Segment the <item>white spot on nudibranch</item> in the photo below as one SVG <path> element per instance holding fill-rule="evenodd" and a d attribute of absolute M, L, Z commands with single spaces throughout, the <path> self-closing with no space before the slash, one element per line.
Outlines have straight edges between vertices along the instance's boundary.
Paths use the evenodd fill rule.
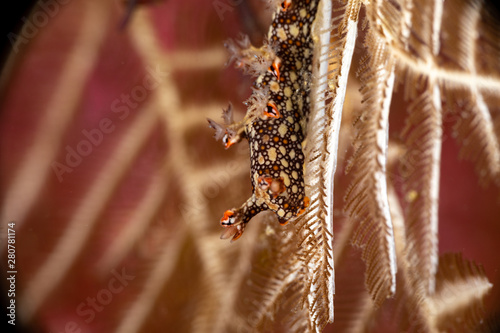
<path fill-rule="evenodd" d="M 291 35 L 296 38 L 299 33 L 299 27 L 298 29 L 297 24 L 294 24 L 289 27 Z"/>
<path fill-rule="evenodd" d="M 278 93 L 280 90 L 279 84 L 275 81 L 272 81 L 270 84 L 270 90 L 275 93 Z"/>
<path fill-rule="evenodd" d="M 278 28 L 276 31 L 278 37 L 282 40 L 286 40 L 287 38 L 287 36 L 285 30 L 282 28 Z"/>
<path fill-rule="evenodd" d="M 280 172 L 280 177 L 284 178 L 283 179 L 284 185 L 288 187 L 290 184 L 290 180 L 288 175 L 283 171 Z"/>
<path fill-rule="evenodd" d="M 277 155 L 276 149 L 273 147 L 271 148 L 269 148 L 267 152 L 268 153 L 268 157 L 270 161 L 276 161 Z"/>
<path fill-rule="evenodd" d="M 283 123 L 279 126 L 278 130 L 279 134 L 283 137 L 287 132 L 288 130 L 287 126 Z"/>

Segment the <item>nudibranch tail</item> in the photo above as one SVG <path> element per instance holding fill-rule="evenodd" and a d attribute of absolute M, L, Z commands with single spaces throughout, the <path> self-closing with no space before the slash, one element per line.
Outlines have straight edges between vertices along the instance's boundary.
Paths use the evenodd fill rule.
<path fill-rule="evenodd" d="M 233 122 L 231 108 L 223 112 L 224 127 L 209 119 L 210 126 L 216 130 L 215 137 L 222 140 L 226 148 L 244 138 L 248 139 L 250 150 L 251 178 L 253 195 L 239 208 L 226 211 L 221 221 L 221 225 L 227 228 L 220 238 L 224 239 L 232 237 L 232 242 L 241 236 L 248 222 L 261 211 L 270 210 L 277 214 L 279 224 L 284 224 L 302 214 L 310 203 L 305 193 L 304 174 L 304 154 L 302 149 L 310 106 L 310 92 L 309 81 L 311 77 L 314 43 L 311 33 L 319 0 L 284 0 L 276 8 L 271 26 L 266 40 L 261 48 L 252 47 L 247 37 L 236 42 L 232 41 L 227 42 L 226 46 L 231 54 L 230 60 L 247 73 L 257 76 L 252 95 L 247 102 L 248 110 L 244 119 L 238 123 Z"/>

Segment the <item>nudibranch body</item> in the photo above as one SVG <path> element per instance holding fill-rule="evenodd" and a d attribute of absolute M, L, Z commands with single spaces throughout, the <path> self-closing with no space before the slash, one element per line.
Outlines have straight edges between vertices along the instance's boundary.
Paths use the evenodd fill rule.
<path fill-rule="evenodd" d="M 224 125 L 220 125 L 209 119 L 209 123 L 216 131 L 215 137 L 222 140 L 226 148 L 244 138 L 249 141 L 251 168 L 252 196 L 239 208 L 227 210 L 221 220 L 221 226 L 228 228 L 220 238 L 227 238 L 233 236 L 232 240 L 239 238 L 250 219 L 261 211 L 270 210 L 276 213 L 280 223 L 285 224 L 302 213 L 308 205 L 309 201 L 304 191 L 304 160 L 303 146 L 310 105 L 310 94 L 309 81 L 311 77 L 314 43 L 311 31 L 319 0 L 284 0 L 278 7 L 273 17 L 267 40 L 261 48 L 252 47 L 246 38 L 236 43 L 230 42 L 226 45 L 230 51 L 237 67 L 257 76 L 253 93 L 247 103 L 248 111 L 242 122 L 233 123 L 231 106 L 223 112 Z"/>

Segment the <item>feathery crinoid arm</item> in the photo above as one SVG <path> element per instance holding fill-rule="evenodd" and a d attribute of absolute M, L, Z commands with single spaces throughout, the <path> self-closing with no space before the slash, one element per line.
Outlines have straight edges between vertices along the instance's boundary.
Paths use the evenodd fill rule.
<path fill-rule="evenodd" d="M 404 284 L 397 287 L 405 289 L 396 292 L 400 295 L 412 295 L 418 299 L 407 307 L 409 312 L 422 310 L 424 317 L 426 312 L 424 298 L 432 299 L 438 290 L 441 261 L 438 252 L 438 213 L 443 117 L 450 115 L 458 122 L 458 137 L 467 145 L 462 152 L 477 162 L 485 180 L 498 178 L 498 135 L 494 128 L 495 114 L 489 110 L 498 98 L 494 92 L 499 90 L 498 61 L 492 61 L 491 54 L 498 54 L 498 45 L 490 42 L 499 40 L 497 35 L 484 27 L 491 26 L 480 1 L 459 1 L 452 3 L 431 0 L 418 2 L 401 0 L 393 2 L 377 1 L 365 2 L 369 24 L 367 51 L 370 56 L 369 71 L 364 71 L 361 77 L 367 106 L 391 96 L 383 91 L 390 81 L 384 71 L 390 72 L 391 65 L 398 82 L 404 83 L 404 97 L 408 102 L 406 126 L 402 136 L 406 145 L 406 152 L 402 157 L 404 198 L 406 202 L 404 223 L 406 243 L 404 252 L 397 252 L 397 256 L 404 256 L 411 268 L 411 275 L 418 276 L 418 290 L 406 289 L 414 281 L 407 274 L 402 273 Z M 359 189 L 369 189 L 370 182 L 376 184 L 374 176 L 384 160 L 382 155 L 374 153 L 370 142 L 375 142 L 375 130 L 370 136 L 370 129 L 385 123 L 372 120 L 385 104 L 378 102 L 375 113 L 363 112 L 356 125 L 359 130 L 355 155 L 351 162 L 353 171 L 362 166 L 359 162 L 371 155 L 372 166 L 364 164 L 368 175 L 357 174 L 346 198 L 349 211 L 353 213 L 369 210 L 373 216 L 380 219 L 368 202 L 378 202 Z M 386 82 L 369 94 L 369 85 L 381 78 Z M 374 60 L 381 53 L 386 53 L 389 61 L 377 64 Z M 369 275 L 379 269 L 367 267 L 367 284 L 370 289 Z M 359 233 L 359 229 L 354 243 L 360 239 L 359 235 L 380 239 L 368 233 Z M 493 50 L 484 57 L 478 50 Z M 451 12 L 456 19 L 450 21 Z M 380 227 L 370 231 L 383 231 Z M 401 261 L 397 257 L 398 268 Z M 448 115 L 443 112 L 452 110 Z"/>
<path fill-rule="evenodd" d="M 471 78 L 464 87 L 449 85 L 444 100 L 449 112 L 447 118 L 455 122 L 455 133 L 461 144 L 461 156 L 476 162 L 476 170 L 482 184 L 487 184 L 492 181 L 500 186 L 500 150 L 499 141 L 500 131 L 495 131 L 495 115 L 491 110 L 499 103 L 498 94 L 491 91 L 482 89 L 476 80 L 472 80 L 473 76 L 499 72 L 499 62 L 500 28 L 490 15 L 487 8 L 480 1 L 458 1 L 452 5 L 447 5 L 445 9 L 448 15 L 457 18 L 453 20 L 443 20 L 443 32 L 447 37 L 447 42 L 442 44 L 442 54 L 451 60 L 450 67 L 470 74 Z M 496 116 L 498 124 L 498 111 Z"/>
<path fill-rule="evenodd" d="M 316 52 L 319 65 L 313 75 L 316 83 L 313 89 L 313 108 L 311 113 L 305 150 L 306 189 L 310 199 L 310 207 L 300 219 L 301 239 L 306 281 L 304 298 L 307 303 L 311 319 L 320 329 L 328 322 L 333 322 L 333 296 L 335 292 L 333 255 L 333 213 L 334 179 L 337 163 L 337 153 L 341 119 L 346 89 L 357 33 L 358 14 L 360 5 L 359 1 L 350 1 L 346 4 L 335 0 L 332 5 L 324 0 L 316 27 L 319 41 Z M 330 14 L 332 6 L 334 19 L 330 21 Z"/>
<path fill-rule="evenodd" d="M 364 107 L 355 124 L 357 131 L 357 135 L 354 142 L 355 151 L 346 170 L 353 173 L 353 179 L 347 191 L 345 198 L 347 211 L 359 224 L 354 234 L 353 243 L 363 248 L 362 256 L 366 263 L 367 268 L 365 281 L 368 289 L 376 304 L 380 305 L 385 298 L 394 295 L 396 286 L 396 264 L 393 229 L 387 198 L 387 189 L 386 168 L 388 137 L 388 117 L 394 84 L 395 64 L 389 52 L 387 42 L 380 37 L 370 32 L 367 33 L 365 44 L 368 50 L 369 58 L 365 58 L 364 66 L 361 72 L 362 91 Z M 381 7 L 390 7 L 389 5 L 372 6 L 368 15 L 370 19 L 369 25 L 381 24 L 377 18 Z"/>
<path fill-rule="evenodd" d="M 417 77 L 420 84 L 415 84 L 406 91 L 411 101 L 408 106 L 408 115 L 405 128 L 402 135 L 406 143 L 407 148 L 402 162 L 405 172 L 404 188 L 408 205 L 405 218 L 407 239 L 408 260 L 418 272 L 426 293 L 432 294 L 435 289 L 435 276 L 439 259 L 438 250 L 438 223 L 439 189 L 442 137 L 443 130 L 442 89 L 436 79 L 432 76 L 420 76 L 417 72 L 413 78 Z M 415 47 L 418 56 L 428 64 L 437 64 L 441 46 L 440 38 L 443 9 L 442 2 L 434 1 L 421 8 L 417 5 L 411 9 L 411 26 L 414 30 L 405 47 Z M 424 25 L 418 12 L 423 12 L 430 18 Z"/>

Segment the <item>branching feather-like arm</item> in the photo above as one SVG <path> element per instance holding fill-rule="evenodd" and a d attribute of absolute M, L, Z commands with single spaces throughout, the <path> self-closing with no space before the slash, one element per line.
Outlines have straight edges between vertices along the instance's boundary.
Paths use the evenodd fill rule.
<path fill-rule="evenodd" d="M 333 322 L 333 295 L 335 291 L 333 259 L 333 212 L 334 178 L 337 162 L 337 153 L 341 119 L 349 72 L 357 34 L 357 25 L 359 9 L 359 1 L 351 1 L 345 6 L 339 6 L 336 2 L 337 12 L 344 11 L 350 15 L 338 15 L 331 25 L 329 16 L 331 11 L 331 4 L 327 1 L 323 1 L 323 13 L 317 26 L 319 38 L 318 54 L 316 58 L 319 63 L 319 69 L 315 74 L 317 81 L 314 94 L 314 107 L 309 124 L 306 151 L 306 182 L 310 194 L 311 204 L 309 209 L 300 221 L 302 234 L 303 259 L 306 272 L 306 278 L 307 302 L 311 321 L 315 323 L 316 330 L 320 330 L 329 322 Z M 334 42 L 330 43 L 330 34 L 332 30 Z"/>
<path fill-rule="evenodd" d="M 408 149 L 404 158 L 404 162 L 407 179 L 405 183 L 406 193 L 406 198 L 409 203 L 405 221 L 408 240 L 408 254 L 411 262 L 420 271 L 420 275 L 427 284 L 427 290 L 432 293 L 435 287 L 434 277 L 438 263 L 437 231 L 440 156 L 442 135 L 442 120 L 439 99 L 439 92 L 436 86 L 425 91 L 409 107 L 410 115 L 407 119 L 406 133 Z"/>
<path fill-rule="evenodd" d="M 492 180 L 498 184 L 500 180 L 500 150 L 498 137 L 494 130 L 493 119 L 484 92 L 480 90 L 476 83 L 472 81 L 470 87 L 455 89 L 456 93 L 448 92 L 446 103 L 451 113 L 450 117 L 456 122 L 455 129 L 457 137 L 461 144 L 461 156 L 468 158 L 476 163 L 476 170 L 482 183 L 488 183 Z M 447 14 L 457 18 L 457 20 L 443 20 L 443 29 L 449 41 L 443 44 L 443 54 L 450 59 L 452 65 L 475 76 L 480 70 L 479 59 L 489 56 L 480 51 L 484 46 L 480 36 L 477 32 L 481 30 L 481 20 L 485 19 L 481 15 L 481 2 L 458 2 L 452 6 L 447 7 Z"/>
<path fill-rule="evenodd" d="M 345 197 L 347 211 L 360 223 L 355 233 L 353 243 L 359 246 L 363 246 L 363 258 L 367 264 L 366 283 L 368 289 L 377 304 L 381 304 L 385 298 L 394 295 L 395 291 L 396 262 L 392 224 L 387 199 L 386 166 L 388 135 L 388 117 L 394 81 L 394 64 L 392 64 L 384 41 L 368 33 L 366 44 L 372 55 L 366 62 L 366 68 L 362 75 L 363 86 L 362 91 L 364 98 L 365 107 L 363 112 L 356 122 L 358 133 L 354 143 L 356 148 L 347 170 L 353 172 L 354 177 Z"/>

